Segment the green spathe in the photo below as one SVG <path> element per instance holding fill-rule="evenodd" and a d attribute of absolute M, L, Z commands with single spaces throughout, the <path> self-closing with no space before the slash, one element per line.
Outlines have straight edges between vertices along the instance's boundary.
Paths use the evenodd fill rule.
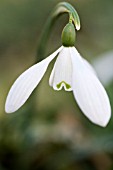
<path fill-rule="evenodd" d="M 75 44 L 75 42 L 76 34 L 74 25 L 72 23 L 68 23 L 64 28 L 62 32 L 62 45 L 66 47 L 74 46 Z"/>

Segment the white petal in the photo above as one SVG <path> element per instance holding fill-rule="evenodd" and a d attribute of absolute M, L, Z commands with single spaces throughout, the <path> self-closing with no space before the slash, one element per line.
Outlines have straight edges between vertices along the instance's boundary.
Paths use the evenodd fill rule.
<path fill-rule="evenodd" d="M 83 58 L 82 58 L 85 63 L 86 67 L 87 65 L 87 70 L 89 67 L 89 71 L 90 71 L 97 76 L 97 74 L 93 67 L 92 66 L 88 61 Z"/>
<path fill-rule="evenodd" d="M 10 90 L 6 101 L 5 110 L 7 113 L 11 113 L 14 112 L 20 108 L 26 101 L 32 92 L 36 87 L 42 78 L 47 69 L 47 68 L 49 64 L 54 58 L 61 50 L 64 47 L 60 47 L 60 48 L 48 57 L 40 62 L 34 65 L 28 69 L 22 74 L 19 76 L 13 85 Z"/>
<path fill-rule="evenodd" d="M 73 86 L 73 92 L 79 106 L 85 115 L 94 123 L 104 127 L 105 126 L 106 126 L 110 118 L 111 114 L 111 109 L 109 100 L 106 92 L 102 85 L 95 74 L 90 70 L 88 66 L 81 57 L 75 48 L 74 47 L 70 49 L 72 59 L 73 69 L 73 83 L 72 88 Z"/>
<path fill-rule="evenodd" d="M 69 48 L 65 48 L 65 46 L 61 52 L 60 52 L 53 68 L 52 72 L 50 76 L 49 82 L 50 86 L 51 86 L 56 90 L 61 90 L 62 88 L 63 86 L 66 91 L 70 91 L 73 89 L 71 88 L 72 82 L 72 65 L 71 58 L 69 50 Z"/>

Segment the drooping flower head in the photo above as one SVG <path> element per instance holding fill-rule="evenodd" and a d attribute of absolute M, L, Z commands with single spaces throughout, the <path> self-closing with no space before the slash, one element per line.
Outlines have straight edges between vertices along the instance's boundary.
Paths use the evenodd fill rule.
<path fill-rule="evenodd" d="M 52 54 L 48 57 L 40 62 L 32 66 L 19 76 L 12 86 L 9 92 L 6 102 L 5 109 L 7 113 L 11 113 L 16 111 L 17 110 L 24 104 L 41 80 L 45 73 L 50 62 L 56 57 L 56 60 L 51 73 L 49 80 L 49 85 L 55 90 L 61 90 L 63 87 L 65 91 L 72 91 L 75 99 L 83 113 L 94 123 L 104 127 L 105 126 L 106 126 L 110 118 L 111 114 L 111 109 L 109 99 L 107 94 L 104 88 L 100 82 L 94 70 L 90 64 L 83 58 L 80 55 L 75 47 L 74 48 L 76 34 L 75 32 L 75 28 L 71 19 L 68 24 L 64 27 L 62 34 L 62 46 Z"/>

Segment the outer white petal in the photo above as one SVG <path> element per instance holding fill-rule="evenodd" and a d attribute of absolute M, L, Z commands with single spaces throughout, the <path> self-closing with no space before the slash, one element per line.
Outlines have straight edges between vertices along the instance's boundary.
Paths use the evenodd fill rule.
<path fill-rule="evenodd" d="M 72 82 L 72 66 L 70 53 L 69 48 L 64 47 L 62 51 L 59 54 L 53 68 L 52 72 L 50 76 L 49 82 L 50 86 L 51 86 L 56 90 L 61 90 L 63 86 L 66 91 L 70 91 L 73 89 L 71 88 Z M 65 87 L 67 86 L 65 85 L 70 86 L 69 88 Z M 59 89 L 58 87 L 59 84 Z"/>
<path fill-rule="evenodd" d="M 42 78 L 47 69 L 47 68 L 49 64 L 54 58 L 61 50 L 64 47 L 60 47 L 60 48 L 48 57 L 40 62 L 34 65 L 28 69 L 18 77 L 14 84 L 12 86 L 10 90 L 6 101 L 5 110 L 7 113 L 11 113 L 14 112 L 20 108 L 26 101 L 32 92 L 36 87 Z"/>
<path fill-rule="evenodd" d="M 83 112 L 92 122 L 101 126 L 106 126 L 110 118 L 111 114 L 111 109 L 109 100 L 106 92 L 102 85 L 93 71 L 90 70 L 88 66 L 81 57 L 75 48 L 73 47 L 74 48 L 70 48 L 71 58 L 72 58 L 73 70 L 73 92 L 79 106 Z"/>
<path fill-rule="evenodd" d="M 89 68 L 89 72 L 90 71 L 97 76 L 97 74 L 93 67 L 92 66 L 88 61 L 83 58 L 82 58 L 84 62 L 87 67 L 88 70 Z"/>

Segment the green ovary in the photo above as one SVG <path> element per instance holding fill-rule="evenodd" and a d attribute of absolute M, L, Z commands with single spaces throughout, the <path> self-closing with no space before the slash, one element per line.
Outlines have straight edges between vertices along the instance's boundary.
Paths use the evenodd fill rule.
<path fill-rule="evenodd" d="M 68 23 L 64 28 L 62 32 L 62 45 L 66 47 L 69 47 L 74 46 L 76 38 L 76 34 L 74 25 L 72 23 Z"/>
<path fill-rule="evenodd" d="M 64 81 L 63 81 L 58 84 L 57 85 L 58 90 L 61 86 L 62 84 L 63 83 L 64 83 L 66 87 L 66 89 L 70 89 L 72 87 Z"/>

